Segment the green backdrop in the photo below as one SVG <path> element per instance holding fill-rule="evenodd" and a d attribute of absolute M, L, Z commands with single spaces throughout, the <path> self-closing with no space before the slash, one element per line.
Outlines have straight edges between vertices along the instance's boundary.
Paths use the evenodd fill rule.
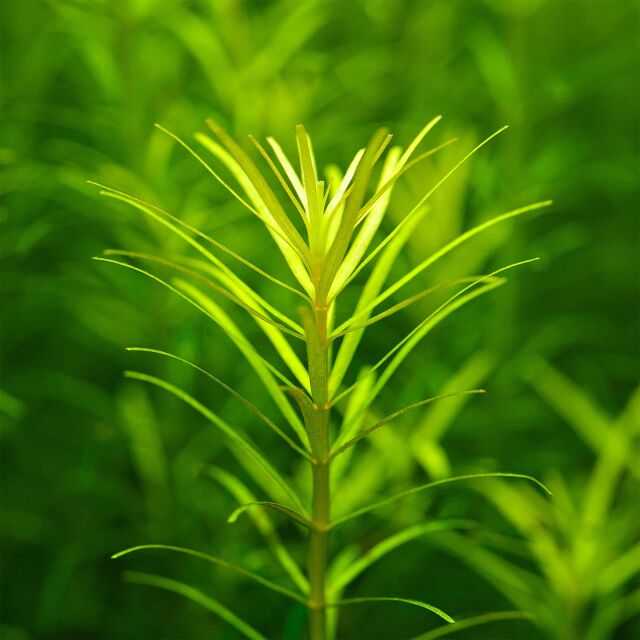
<path fill-rule="evenodd" d="M 290 452 L 260 430 L 228 396 L 182 366 L 123 351 L 129 345 L 155 346 L 199 361 L 264 407 L 268 403 L 226 337 L 160 286 L 90 260 L 107 248 L 122 248 L 170 254 L 188 251 L 173 237 L 124 206 L 99 197 L 89 179 L 121 188 L 168 210 L 278 274 L 285 269 L 253 220 L 176 144 L 152 126 L 157 121 L 188 140 L 211 115 L 239 137 L 272 135 L 293 153 L 295 123 L 304 122 L 321 163 L 344 167 L 377 127 L 387 125 L 405 146 L 430 118 L 443 113 L 437 143 L 455 135 L 459 142 L 418 168 L 398 186 L 387 225 L 397 221 L 448 165 L 503 123 L 511 125 L 438 192 L 431 213 L 415 233 L 398 268 L 404 270 L 477 221 L 538 199 L 553 198 L 553 207 L 475 240 L 426 273 L 416 288 L 535 256 L 542 260 L 513 274 L 508 285 L 442 324 L 408 360 L 376 406 L 377 418 L 444 388 L 485 387 L 488 396 L 408 415 L 365 447 L 353 461 L 343 505 L 455 472 L 501 469 L 536 475 L 555 490 L 552 502 L 519 485 L 496 483 L 416 499 L 344 530 L 334 546 L 364 552 L 402 525 L 446 515 L 482 522 L 476 531 L 417 539 L 381 559 L 351 585 L 349 594 L 391 593 L 433 601 L 460 617 L 510 609 L 528 609 L 534 620 L 490 623 L 452 638 L 640 638 L 638 572 L 640 394 L 638 385 L 640 7 L 624 0 L 6 0 L 0 4 L 2 75 L 1 105 L 2 377 L 0 383 L 2 510 L 0 638 L 113 640 L 234 638 L 238 635 L 215 616 L 174 595 L 121 581 L 126 568 L 152 571 L 194 584 L 252 622 L 269 638 L 303 638 L 305 611 L 258 587 L 190 558 L 151 554 L 111 561 L 111 553 L 136 543 L 161 542 L 206 550 L 276 576 L 251 519 L 225 524 L 236 502 L 224 488 L 199 473 L 205 464 L 233 471 L 258 491 L 215 431 L 180 401 L 121 376 L 128 367 L 163 375 L 246 428 L 283 469 L 291 468 Z M 344 609 L 339 638 L 410 638 L 438 626 L 435 616 L 392 605 Z M 430 307 L 425 301 L 371 332 L 354 372 L 412 329 Z M 295 555 L 302 552 L 299 531 L 283 522 L 279 533 Z M 252 280 L 267 296 L 274 291 Z"/>

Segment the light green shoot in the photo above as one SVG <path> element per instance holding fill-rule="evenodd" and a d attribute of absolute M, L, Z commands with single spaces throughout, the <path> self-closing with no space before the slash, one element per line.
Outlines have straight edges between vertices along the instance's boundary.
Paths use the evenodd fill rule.
<path fill-rule="evenodd" d="M 305 491 L 277 468 L 244 431 L 232 425 L 187 392 L 164 380 L 140 372 L 128 372 L 128 377 L 159 387 L 184 401 L 220 432 L 230 446 L 262 470 L 265 497 L 256 497 L 237 478 L 219 469 L 211 475 L 231 492 L 240 504 L 228 518 L 233 523 L 245 512 L 256 525 L 297 590 L 292 590 L 209 553 L 165 545 L 143 545 L 121 552 L 117 557 L 141 550 L 163 550 L 187 554 L 235 572 L 307 607 L 311 640 L 326 640 L 333 627 L 332 609 L 360 603 L 404 603 L 428 610 L 454 627 L 453 618 L 436 606 L 417 600 L 388 596 L 342 598 L 342 591 L 377 559 L 415 538 L 437 531 L 468 526 L 466 522 L 448 521 L 414 525 L 397 532 L 358 559 L 338 551 L 338 560 L 329 572 L 331 532 L 338 525 L 419 492 L 433 490 L 445 484 L 499 477 L 527 480 L 547 489 L 532 477 L 514 473 L 484 473 L 445 478 L 383 498 L 337 519 L 331 516 L 332 497 L 356 446 L 381 427 L 417 408 L 443 399 L 484 393 L 482 389 L 448 391 L 397 410 L 367 427 L 368 411 L 393 374 L 426 335 L 453 312 L 504 283 L 503 271 L 531 261 L 518 262 L 483 276 L 471 276 L 427 288 L 374 314 L 374 309 L 462 243 L 497 224 L 548 205 L 548 201 L 521 207 L 493 218 L 461 234 L 385 289 L 386 280 L 408 239 L 428 211 L 430 196 L 479 150 L 505 128 L 494 132 L 442 174 L 394 228 L 387 229 L 387 216 L 396 184 L 417 164 L 454 141 L 449 140 L 418 154 L 418 149 L 440 120 L 440 115 L 429 122 L 406 148 L 390 147 L 391 136 L 384 128 L 374 134 L 366 146 L 357 151 L 344 173 L 334 166 L 320 173 L 309 134 L 302 125 L 296 126 L 297 162 L 287 157 L 279 143 L 268 137 L 266 145 L 250 137 L 263 165 L 273 174 L 270 182 L 247 152 L 225 130 L 211 120 L 206 122 L 214 136 L 199 134 L 195 137 L 210 160 L 167 129 L 158 127 L 184 148 L 233 199 L 255 217 L 275 244 L 291 274 L 289 282 L 276 277 L 210 235 L 157 206 L 110 187 L 99 186 L 103 195 L 130 205 L 183 240 L 198 256 L 163 257 L 129 250 L 113 250 L 98 260 L 130 269 L 162 285 L 208 317 L 236 347 L 265 388 L 281 415 L 282 425 L 202 365 L 160 349 L 134 347 L 130 350 L 176 360 L 202 374 L 241 403 L 260 426 L 272 430 L 310 468 L 311 487 Z M 367 328 L 446 287 L 462 286 L 350 384 L 343 383 Z M 128 579 L 181 593 L 217 614 L 247 637 L 261 638 L 261 634 L 212 598 L 182 583 L 146 574 L 130 574 Z M 220 303 L 224 302 L 251 316 L 282 359 L 278 366 L 258 350 Z M 289 521 L 306 537 L 308 562 L 304 573 L 276 535 L 274 522 Z M 276 286 L 295 296 L 289 308 L 281 310 L 222 259 L 231 258 L 238 266 L 262 277 L 267 286 Z M 372 267 L 355 309 L 342 309 L 338 327 L 334 327 L 341 294 L 370 263 Z M 337 402 L 350 395 L 341 427 L 331 436 Z M 180 276 L 169 281 L 128 261 L 142 261 Z M 231 175 L 234 185 L 222 177 L 218 165 Z M 460 629 L 473 623 L 471 619 L 457 623 Z M 512 614 L 495 614 L 496 619 L 508 619 Z M 335 463 L 335 483 L 330 476 Z"/>

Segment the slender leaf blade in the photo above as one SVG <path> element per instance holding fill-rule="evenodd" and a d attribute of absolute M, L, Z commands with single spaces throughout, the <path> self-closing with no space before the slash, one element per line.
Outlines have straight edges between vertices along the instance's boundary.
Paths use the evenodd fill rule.
<path fill-rule="evenodd" d="M 268 640 L 267 638 L 216 600 L 204 594 L 196 588 L 176 580 L 142 572 L 128 571 L 124 573 L 124 578 L 127 582 L 151 586 L 176 593 L 200 605 L 211 612 L 217 615 L 240 632 L 250 640 Z"/>
<path fill-rule="evenodd" d="M 453 618 L 439 608 L 424 602 L 418 600 L 396 597 L 361 597 L 357 598 L 353 598 L 343 599 L 333 603 L 328 603 L 327 606 L 332 607 L 339 607 L 347 605 L 356 604 L 375 602 L 398 602 L 413 605 L 430 611 L 446 621 L 450 623 L 455 622 Z"/>
<path fill-rule="evenodd" d="M 551 492 L 547 487 L 534 477 L 523 474 L 504 472 L 492 472 L 488 473 L 467 474 L 450 478 L 443 479 L 420 485 L 375 502 L 367 506 L 361 508 L 332 522 L 332 527 L 335 527 L 345 522 L 402 499 L 407 496 L 436 488 L 445 485 L 458 482 L 483 479 L 488 478 L 509 478 L 526 480 L 535 484 L 541 488 L 546 493 L 551 496 Z"/>
<path fill-rule="evenodd" d="M 515 611 L 505 611 L 499 612 L 489 613 L 455 621 L 454 624 L 442 626 L 414 638 L 414 640 L 436 640 L 444 636 L 466 629 L 494 622 L 509 620 L 525 620 L 533 618 L 530 613 Z"/>
<path fill-rule="evenodd" d="M 305 603 L 304 597 L 263 577 L 236 564 L 219 557 L 203 552 L 179 546 L 158 544 L 148 544 L 146 545 L 138 545 L 126 549 L 116 553 L 111 556 L 112 559 L 118 559 L 124 556 L 141 551 L 154 550 L 169 551 L 191 556 L 221 567 L 249 578 L 254 581 L 271 590 L 286 596 L 298 602 Z"/>
<path fill-rule="evenodd" d="M 126 377 L 148 383 L 166 390 L 185 402 L 202 415 L 237 445 L 269 475 L 296 507 L 305 513 L 305 509 L 300 498 L 296 492 L 260 451 L 242 434 L 230 426 L 218 416 L 189 394 L 172 384 L 162 379 L 139 372 L 125 371 Z"/>

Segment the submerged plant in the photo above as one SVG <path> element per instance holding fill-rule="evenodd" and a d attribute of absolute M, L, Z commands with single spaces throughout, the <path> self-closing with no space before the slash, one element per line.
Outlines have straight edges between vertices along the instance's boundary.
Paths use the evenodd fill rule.
<path fill-rule="evenodd" d="M 622 626 L 640 613 L 640 588 L 636 585 L 640 572 L 640 548 L 637 544 L 640 503 L 632 499 L 624 500 L 625 493 L 637 496 L 640 471 L 636 463 L 640 441 L 640 387 L 634 390 L 624 408 L 617 417 L 611 418 L 582 388 L 539 357 L 523 361 L 523 375 L 544 400 L 572 427 L 580 438 L 593 450 L 595 459 L 591 472 L 582 484 L 574 487 L 565 474 L 557 471 L 545 481 L 554 491 L 555 501 L 548 501 L 522 487 L 508 486 L 498 479 L 477 487 L 523 538 L 524 544 L 504 545 L 505 537 L 495 537 L 484 545 L 453 532 L 444 532 L 434 543 L 458 557 L 481 574 L 514 605 L 531 612 L 532 620 L 545 636 L 565 640 L 603 640 L 619 636 Z M 535 561 L 536 573 L 521 567 L 522 557 L 528 555 Z M 489 545 L 502 541 L 500 556 Z"/>
<path fill-rule="evenodd" d="M 344 523 L 413 494 L 434 490 L 446 484 L 495 477 L 521 478 L 545 487 L 529 476 L 513 473 L 481 473 L 447 478 L 414 487 L 336 516 L 330 508 L 355 445 L 405 412 L 451 397 L 484 392 L 480 389 L 460 390 L 417 401 L 368 426 L 363 424 L 369 408 L 405 359 L 429 332 L 454 311 L 505 283 L 504 272 L 531 260 L 508 265 L 483 275 L 470 276 L 423 290 L 389 306 L 382 305 L 441 258 L 472 237 L 500 223 L 549 205 L 547 200 L 500 214 L 459 235 L 391 284 L 385 284 L 401 250 L 428 209 L 430 196 L 462 165 L 503 128 L 488 137 L 451 167 L 383 238 L 373 243 L 381 227 L 395 183 L 411 168 L 452 141 L 415 155 L 419 146 L 440 118 L 428 123 L 405 150 L 390 146 L 391 135 L 383 129 L 375 133 L 365 148 L 358 151 L 343 176 L 335 167 L 320 179 L 309 136 L 301 125 L 295 129 L 301 169 L 298 173 L 277 142 L 269 137 L 269 150 L 251 138 L 284 194 L 279 197 L 249 155 L 216 123 L 207 121 L 217 140 L 199 133 L 196 140 L 235 178 L 234 187 L 192 147 L 163 129 L 196 158 L 229 194 L 263 223 L 289 268 L 295 281 L 284 282 L 208 235 L 154 205 L 101 184 L 101 194 L 128 203 L 184 240 L 201 256 L 169 258 L 126 250 L 111 250 L 97 260 L 122 266 L 150 277 L 193 305 L 221 328 L 254 370 L 282 416 L 279 421 L 272 420 L 249 400 L 201 366 L 182 357 L 156 349 L 135 347 L 131 349 L 154 354 L 188 365 L 228 391 L 307 463 L 311 473 L 297 483 L 276 469 L 268 454 L 257 448 L 247 436 L 182 389 L 165 380 L 139 372 L 127 372 L 128 377 L 161 387 L 193 407 L 223 433 L 235 457 L 260 484 L 266 495 L 256 500 L 239 479 L 216 468 L 207 472 L 242 502 L 229 521 L 248 511 L 295 588 L 288 588 L 222 558 L 186 548 L 159 544 L 138 546 L 118 553 L 115 558 L 141 549 L 163 549 L 189 554 L 240 574 L 309 608 L 310 638 L 318 640 L 335 635 L 336 612 L 342 606 L 367 602 L 401 602 L 427 609 L 451 625 L 453 618 L 433 604 L 378 593 L 364 598 L 345 598 L 342 593 L 357 576 L 381 556 L 412 539 L 432 531 L 469 527 L 469 522 L 445 520 L 410 527 L 391 536 L 362 558 L 331 553 L 330 534 Z M 362 370 L 351 382 L 345 382 L 366 329 L 426 297 L 447 291 L 454 291 L 375 363 Z M 175 591 L 211 609 L 248 638 L 265 637 L 217 601 L 188 585 L 158 576 L 130 572 L 129 580 Z M 279 364 L 266 359 L 212 296 L 224 297 L 252 316 L 280 356 Z M 283 310 L 261 295 L 219 257 L 220 252 L 295 297 L 298 302 Z M 292 520 L 307 536 L 306 572 L 277 537 L 269 513 Z M 340 308 L 341 294 L 371 265 L 354 309 Z M 169 281 L 121 258 L 136 259 L 172 270 L 180 276 Z M 476 622 L 518 616 L 517 612 L 503 612 Z M 463 629 L 476 621 L 469 619 L 460 623 Z"/>

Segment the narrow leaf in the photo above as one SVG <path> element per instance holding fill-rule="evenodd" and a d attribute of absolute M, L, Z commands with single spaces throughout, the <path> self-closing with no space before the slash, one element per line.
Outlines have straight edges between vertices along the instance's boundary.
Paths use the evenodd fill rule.
<path fill-rule="evenodd" d="M 275 195 L 251 159 L 227 133 L 211 119 L 207 119 L 207 124 L 238 162 L 249 178 L 277 224 L 295 249 L 297 250 L 308 265 L 308 249 L 300 235 L 287 216 Z"/>
<path fill-rule="evenodd" d="M 366 321 L 369 315 L 365 310 L 372 300 L 376 297 L 383 285 L 389 272 L 399 253 L 407 242 L 426 209 L 423 208 L 404 228 L 388 246 L 374 267 L 364 287 L 353 314 L 360 318 L 360 322 Z M 364 328 L 344 337 L 331 371 L 329 382 L 329 397 L 333 398 L 341 384 L 354 356 L 361 339 L 364 334 Z"/>
<path fill-rule="evenodd" d="M 268 208 L 250 179 L 232 155 L 223 147 L 208 136 L 201 134 L 196 134 L 196 139 L 201 144 L 224 164 L 234 176 L 243 189 L 254 206 L 264 219 L 270 233 L 280 250 L 294 276 L 309 295 L 313 294 L 313 287 L 307 271 L 306 261 L 303 257 L 290 243 L 279 229 Z"/>
<path fill-rule="evenodd" d="M 523 620 L 532 619 L 532 615 L 526 612 L 512 611 L 499 612 L 484 614 L 456 621 L 454 624 L 442 626 L 414 638 L 414 640 L 434 640 L 461 630 L 494 622 L 509 620 Z"/>
<path fill-rule="evenodd" d="M 475 275 L 448 282 L 442 283 L 426 289 L 396 304 L 384 311 L 359 324 L 355 324 L 356 320 L 362 317 L 367 317 L 371 311 L 371 307 L 355 314 L 341 325 L 335 329 L 331 336 L 332 340 L 351 332 L 363 329 L 392 315 L 404 309 L 427 296 L 450 286 L 467 282 L 477 282 L 480 277 Z"/>
<path fill-rule="evenodd" d="M 360 162 L 365 151 L 364 149 L 360 149 L 356 154 L 346 171 L 325 211 L 325 215 L 330 218 L 335 215 L 346 198 L 348 189 L 354 177 L 357 167 Z"/>
<path fill-rule="evenodd" d="M 291 387 L 295 386 L 267 361 L 258 354 L 251 343 L 227 314 L 208 297 L 203 295 L 198 289 L 187 284 L 179 284 L 221 327 L 233 341 L 237 348 L 245 357 L 258 376 L 283 415 L 297 435 L 302 444 L 306 447 L 308 442 L 305 430 L 303 425 L 288 401 L 276 379 L 281 380 L 286 386 Z"/>
<path fill-rule="evenodd" d="M 320 239 L 318 235 L 320 231 L 320 212 L 316 189 L 317 177 L 312 154 L 308 135 L 302 125 L 296 125 L 296 136 L 302 172 L 302 181 L 306 195 L 306 203 L 307 213 L 310 225 L 310 246 L 312 254 L 318 250 L 318 246 L 314 246 L 314 242 Z"/>
<path fill-rule="evenodd" d="M 156 123 L 155 127 L 174 140 L 181 146 L 201 164 L 230 194 L 248 210 L 259 218 L 264 222 L 260 213 L 255 209 L 246 201 L 219 175 L 194 149 L 178 136 L 161 125 Z"/>
<path fill-rule="evenodd" d="M 419 163 L 452 144 L 457 142 L 457 138 L 452 138 L 421 154 L 404 166 L 398 160 L 397 171 L 390 176 L 388 176 L 386 181 L 380 184 L 373 196 L 364 204 L 359 213 L 358 221 L 358 225 L 369 216 L 372 209 L 382 198 L 387 196 L 388 192 L 403 175 L 407 173 Z"/>
<path fill-rule="evenodd" d="M 442 118 L 442 116 L 438 115 L 428 122 L 408 146 L 401 159 L 401 164 L 404 165 L 410 158 L 426 135 Z"/>
<path fill-rule="evenodd" d="M 306 595 L 309 591 L 309 583 L 299 566 L 280 539 L 266 510 L 253 510 L 249 514 L 276 559 L 300 591 Z M 235 475 L 216 467 L 207 466 L 201 472 L 222 485 L 240 503 L 245 503 L 257 501 L 252 492 Z"/>
<path fill-rule="evenodd" d="M 161 550 L 170 551 L 192 556 L 203 560 L 249 578 L 254 581 L 271 590 L 286 596 L 298 602 L 305 603 L 304 597 L 261 576 L 240 566 L 218 557 L 202 552 L 188 548 L 170 545 L 154 544 L 147 545 L 138 545 L 119 552 L 111 556 L 112 559 L 117 559 L 135 552 L 146 550 Z"/>
<path fill-rule="evenodd" d="M 184 293 L 175 287 L 153 274 L 133 265 L 123 262 L 107 258 L 93 257 L 94 260 L 118 265 L 143 274 L 155 281 L 161 284 L 177 295 L 191 304 L 217 323 L 221 328 L 231 339 L 236 344 L 241 343 L 243 338 L 236 331 L 230 330 L 221 323 L 216 315 L 211 313 L 206 307 L 197 301 L 197 295 L 203 296 L 198 290 L 183 283 L 181 286 L 192 294 L 197 292 L 195 296 Z M 280 372 L 267 361 L 263 358 L 252 348 L 248 351 L 283 382 L 288 385 L 293 386 L 291 382 Z M 211 300 L 207 299 L 211 306 Z"/>
<path fill-rule="evenodd" d="M 214 283 L 207 278 L 195 272 L 176 263 L 156 255 L 132 251 L 111 249 L 104 251 L 104 255 L 113 255 L 131 257 L 154 262 L 178 271 L 184 274 L 192 277 L 223 296 L 259 320 L 268 324 L 287 334 L 302 340 L 304 339 L 303 335 L 275 321 L 244 302 L 226 289 Z"/>
<path fill-rule="evenodd" d="M 159 378 L 138 372 L 128 371 L 124 375 L 129 378 L 139 380 L 162 388 L 176 396 L 188 404 L 218 428 L 233 442 L 237 445 L 266 472 L 271 479 L 282 489 L 296 507 L 305 512 L 302 502 L 296 492 L 282 476 L 256 447 L 243 435 L 234 429 L 201 403 L 181 389 Z"/>
<path fill-rule="evenodd" d="M 330 298 L 334 291 L 340 288 L 356 267 L 364 254 L 380 225 L 386 212 L 391 195 L 392 189 L 388 188 L 370 209 L 370 213 L 347 252 L 336 274 L 329 293 Z M 382 185 L 390 179 L 397 166 L 401 151 L 400 147 L 394 147 L 388 154 L 385 160 L 377 189 L 379 191 Z"/>
<path fill-rule="evenodd" d="M 331 453 L 331 460 L 359 441 L 400 415 L 433 402 L 459 396 L 477 394 L 483 394 L 486 392 L 481 389 L 475 389 L 441 395 L 430 398 L 417 402 L 391 414 L 370 427 L 364 430 Z"/>
<path fill-rule="evenodd" d="M 309 389 L 309 377 L 306 369 L 279 327 L 270 322 L 262 321 L 257 314 L 252 314 L 257 324 L 272 344 L 277 353 L 303 388 Z M 225 285 L 230 286 L 247 306 L 258 309 L 261 316 L 261 311 L 265 310 L 286 322 L 294 332 L 303 334 L 303 328 L 291 320 L 268 303 L 260 298 L 252 295 L 242 287 L 236 287 L 234 280 L 230 281 L 224 274 L 218 274 L 213 266 L 198 260 L 193 260 L 186 258 L 177 259 L 201 269 L 219 278 Z M 238 334 L 240 330 L 236 328 L 234 333 Z M 217 313 L 213 315 L 221 315 Z"/>
<path fill-rule="evenodd" d="M 226 264 L 178 226 L 174 225 L 166 216 L 157 212 L 155 207 L 145 204 L 141 201 L 127 196 L 121 192 L 114 192 L 129 199 L 125 201 L 141 211 L 185 241 L 206 258 L 208 262 L 186 258 L 182 256 L 176 259 L 185 261 L 201 268 L 214 277 L 236 295 L 247 302 L 252 301 L 258 309 L 263 308 L 295 330 L 301 332 L 301 327 L 271 305 L 232 271 Z"/>
<path fill-rule="evenodd" d="M 363 422 L 366 416 L 366 405 L 367 399 L 376 378 L 375 373 L 370 376 L 366 375 L 368 371 L 368 367 L 363 367 L 360 377 L 363 381 L 348 398 L 339 433 L 333 444 L 334 449 L 341 447 L 344 443 L 360 431 Z M 346 464 L 345 458 L 349 458 L 348 454 L 332 467 L 332 476 L 340 475 L 340 468 Z"/>
<path fill-rule="evenodd" d="M 345 282 L 342 286 L 341 290 L 351 282 L 358 274 L 402 229 L 421 209 L 435 191 L 469 159 L 482 147 L 508 127 L 505 126 L 492 134 L 484 140 L 467 154 L 434 185 L 418 202 L 394 229 L 376 247 L 359 265 Z M 341 291 L 335 291 L 334 297 L 338 295 Z"/>
<path fill-rule="evenodd" d="M 501 268 L 472 282 L 452 296 L 434 311 L 388 352 L 372 367 L 371 371 L 375 371 L 393 355 L 393 359 L 387 366 L 370 394 L 370 402 L 374 399 L 406 357 L 427 334 L 448 316 L 462 306 L 476 298 L 504 284 L 505 280 L 495 277 L 504 271 L 538 260 L 534 258 L 529 260 L 521 261 Z M 351 391 L 358 381 L 343 392 L 333 401 L 337 402 L 340 398 Z"/>
<path fill-rule="evenodd" d="M 386 139 L 387 134 L 386 130 L 382 129 L 374 134 L 366 148 L 363 156 L 356 169 L 351 192 L 346 202 L 339 229 L 333 242 L 326 256 L 326 260 L 318 287 L 318 300 L 324 300 L 327 295 L 346 252 L 354 230 L 360 208 L 365 195 L 372 169 L 379 149 Z"/>
<path fill-rule="evenodd" d="M 280 146 L 274 138 L 268 137 L 267 139 L 282 167 L 290 181 L 303 206 L 307 207 L 306 198 L 306 194 L 298 175 Z"/>
<path fill-rule="evenodd" d="M 306 459 L 311 460 L 309 453 L 301 448 L 270 419 L 254 405 L 243 396 L 214 375 L 190 361 L 173 354 L 163 351 L 149 348 L 135 347 L 128 347 L 127 351 L 143 352 L 161 355 L 181 362 L 200 372 L 219 385 L 232 395 L 251 411 L 263 422 L 286 442 L 291 447 Z"/>
<path fill-rule="evenodd" d="M 276 235 L 297 253 L 303 260 L 303 254 L 298 251 L 295 246 L 287 235 L 270 215 L 265 216 L 263 211 L 252 206 L 239 196 L 210 166 L 194 149 L 180 138 L 160 125 L 156 124 L 155 126 L 176 141 L 192 155 L 210 173 L 240 202 L 263 222 L 272 234 Z"/>
<path fill-rule="evenodd" d="M 435 262 L 461 244 L 478 234 L 492 227 L 497 224 L 526 213 L 546 207 L 552 204 L 552 200 L 547 200 L 516 209 L 500 215 L 476 226 L 462 234 L 447 244 L 415 267 L 404 276 L 378 296 L 372 304 L 375 307 L 421 273 Z"/>
<path fill-rule="evenodd" d="M 220 617 L 244 635 L 251 640 L 269 640 L 232 612 L 217 601 L 191 586 L 175 580 L 146 573 L 128 571 L 123 574 L 127 582 L 152 586 L 179 594 L 196 603 Z"/>
<path fill-rule="evenodd" d="M 493 473 L 468 474 L 440 480 L 421 485 L 404 491 L 387 498 L 375 502 L 352 513 L 333 521 L 332 528 L 347 521 L 365 514 L 386 505 L 397 501 L 407 496 L 424 491 L 429 490 L 447 484 L 464 481 L 488 478 L 502 477 L 520 479 L 526 480 L 534 483 L 544 490 L 548 495 L 552 495 L 549 489 L 538 480 L 530 476 L 521 474 L 498 472 Z"/>
<path fill-rule="evenodd" d="M 328 587 L 331 592 L 340 592 L 369 567 L 392 551 L 405 544 L 425 535 L 435 532 L 450 529 L 468 528 L 474 524 L 464 520 L 441 520 L 412 526 L 392 535 L 378 543 L 338 574 Z"/>
<path fill-rule="evenodd" d="M 453 618 L 440 609 L 434 606 L 421 601 L 410 599 L 395 597 L 362 597 L 360 598 L 355 598 L 343 599 L 336 602 L 327 604 L 328 607 L 339 607 L 347 605 L 374 602 L 399 602 L 412 605 L 431 611 L 446 621 L 450 623 L 454 622 Z"/>
<path fill-rule="evenodd" d="M 370 394 L 367 406 L 370 404 L 384 386 L 392 374 L 421 339 L 447 317 L 463 305 L 501 285 L 505 281 L 497 281 L 477 288 L 462 295 L 469 287 L 462 290 L 445 302 L 420 323 L 369 369 L 365 375 L 370 375 L 378 369 L 390 358 L 397 354 L 383 372 Z M 362 380 L 361 376 L 349 387 L 332 399 L 332 403 L 337 403 L 350 393 Z"/>
<path fill-rule="evenodd" d="M 257 501 L 255 502 L 247 503 L 241 505 L 232 512 L 228 519 L 228 523 L 235 523 L 239 516 L 246 511 L 255 507 L 262 507 L 274 510 L 284 514 L 292 520 L 308 528 L 312 528 L 312 522 L 300 514 L 293 510 L 280 504 L 268 501 Z"/>
<path fill-rule="evenodd" d="M 277 167 L 267 152 L 257 139 L 250 134 L 249 138 L 268 164 L 296 209 L 299 213 L 306 226 L 308 221 L 306 213 L 298 200 L 289 187 L 287 183 Z"/>
<path fill-rule="evenodd" d="M 257 309 L 263 309 L 272 316 L 277 318 L 298 333 L 303 333 L 302 327 L 288 316 L 273 306 L 234 274 L 200 259 L 183 256 L 175 256 L 174 260 L 178 262 L 182 262 L 210 274 L 220 281 L 239 297 L 244 300 L 247 304 L 254 304 Z"/>
<path fill-rule="evenodd" d="M 100 193 L 105 196 L 120 200 L 129 204 L 149 214 L 148 209 L 151 209 L 162 216 L 197 235 L 221 250 L 268 280 L 308 301 L 309 297 L 302 292 L 272 276 L 222 244 L 201 231 L 154 205 L 152 205 L 115 189 L 90 181 L 90 183 L 103 189 Z"/>

